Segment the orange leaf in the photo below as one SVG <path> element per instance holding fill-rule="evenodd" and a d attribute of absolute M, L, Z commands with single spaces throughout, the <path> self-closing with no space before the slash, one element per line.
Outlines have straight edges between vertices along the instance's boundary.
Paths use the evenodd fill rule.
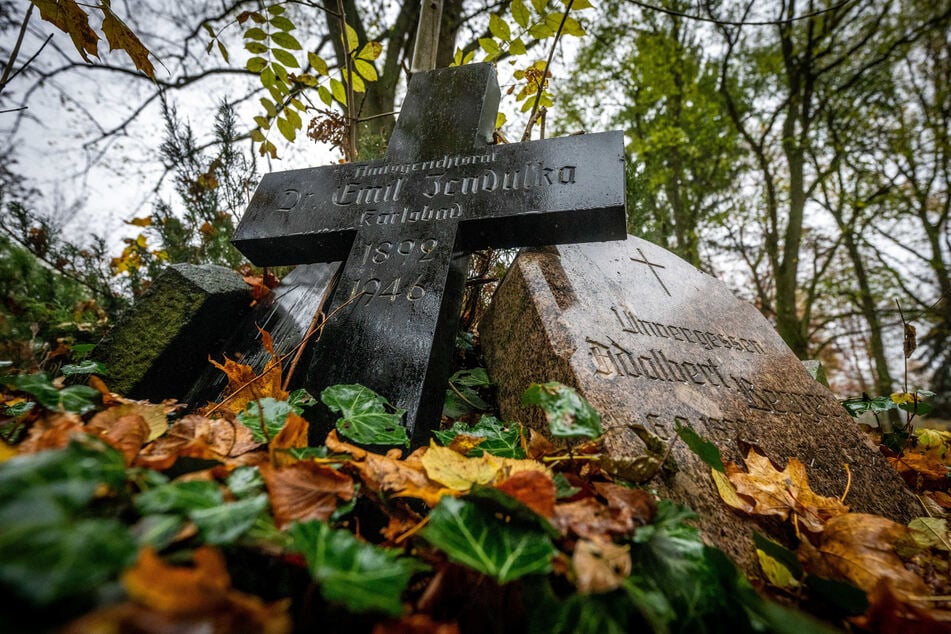
<path fill-rule="evenodd" d="M 137 455 L 149 436 L 149 425 L 141 415 L 135 414 L 116 415 L 110 410 L 106 410 L 96 415 L 87 426 L 87 431 L 97 434 L 122 453 L 127 466 L 132 464 Z"/>
<path fill-rule="evenodd" d="M 98 36 L 89 24 L 89 17 L 75 0 L 31 0 L 39 8 L 42 19 L 52 24 L 70 36 L 78 52 L 87 63 L 91 63 L 87 53 L 98 57 L 97 48 Z"/>
<path fill-rule="evenodd" d="M 58 413 L 36 421 L 32 426 L 26 439 L 18 445 L 18 451 L 22 454 L 34 453 L 49 449 L 58 449 L 66 446 L 74 436 L 85 433 L 81 418 L 75 414 L 69 413 Z"/>
<path fill-rule="evenodd" d="M 155 79 L 154 67 L 149 59 L 149 51 L 130 28 L 112 12 L 107 3 L 102 3 L 100 7 L 104 14 L 102 29 L 110 46 L 110 50 L 124 49 L 137 68 L 151 79 Z"/>
<path fill-rule="evenodd" d="M 309 424 L 306 420 L 294 412 L 290 412 L 283 427 L 271 441 L 268 446 L 270 458 L 273 464 L 280 465 L 294 461 L 292 457 L 287 454 L 285 450 L 295 448 L 308 447 Z"/>
<path fill-rule="evenodd" d="M 556 494 L 556 488 L 551 478 L 544 473 L 537 471 L 523 471 L 517 473 L 496 485 L 498 489 L 518 500 L 540 515 L 546 518 L 552 518 L 555 512 Z"/>
<path fill-rule="evenodd" d="M 332 468 L 319 465 L 313 462 L 302 461 L 280 468 L 275 468 L 268 465 L 261 466 L 260 471 L 267 486 L 274 518 L 278 528 L 282 529 L 291 522 L 316 519 L 326 521 L 336 509 L 339 501 L 350 501 L 354 494 L 354 484 L 351 478 Z"/>
<path fill-rule="evenodd" d="M 848 580 L 870 594 L 882 579 L 888 579 L 902 595 L 927 596 L 929 592 L 921 578 L 906 568 L 895 551 L 895 545 L 908 537 L 908 527 L 876 515 L 851 513 L 829 518 L 814 550 L 806 539 L 802 541 L 800 549 L 811 571 L 822 576 Z"/>
<path fill-rule="evenodd" d="M 948 476 L 948 469 L 940 458 L 930 453 L 925 454 L 914 452 L 906 452 L 902 457 L 887 457 L 888 462 L 904 479 L 908 486 L 917 491 L 925 489 L 932 490 L 939 490 L 947 488 Z"/>
<path fill-rule="evenodd" d="M 174 615 L 186 615 L 213 610 L 225 601 L 225 596 L 231 585 L 224 558 L 218 549 L 202 545 L 193 554 L 193 567 L 172 566 L 164 562 L 151 547 L 144 547 L 136 564 L 122 575 L 121 580 L 126 592 L 134 601 L 157 611 Z"/>
<path fill-rule="evenodd" d="M 443 495 L 458 495 L 456 491 L 441 486 L 427 477 L 419 456 L 415 453 L 405 460 L 401 460 L 369 452 L 357 446 L 340 441 L 334 429 L 327 436 L 325 443 L 329 450 L 336 453 L 345 453 L 352 456 L 352 460 L 345 463 L 344 468 L 355 471 L 369 490 L 378 493 L 382 492 L 398 497 L 411 497 L 420 499 L 431 507 L 437 504 Z"/>
<path fill-rule="evenodd" d="M 734 463 L 726 463 L 726 472 L 738 495 L 751 501 L 753 505 L 752 515 L 768 516 L 773 515 L 786 519 L 792 514 L 797 522 L 812 533 L 822 532 L 824 524 L 828 519 L 848 512 L 848 507 L 836 498 L 820 496 L 810 489 L 804 465 L 797 458 L 791 458 L 783 471 L 777 471 L 769 460 L 751 448 L 746 458 L 748 472 L 744 472 Z"/>
<path fill-rule="evenodd" d="M 247 461 L 235 460 L 263 445 L 254 441 L 251 431 L 241 424 L 224 419 L 210 419 L 194 414 L 185 417 L 170 427 L 167 433 L 143 449 L 136 460 L 136 465 L 163 471 L 172 466 L 179 457 L 189 457 L 216 460 L 236 466 Z"/>
<path fill-rule="evenodd" d="M 375 625 L 371 634 L 460 634 L 461 631 L 456 623 L 446 623 L 435 621 L 430 616 L 423 614 L 413 614 L 396 621 L 384 621 Z"/>

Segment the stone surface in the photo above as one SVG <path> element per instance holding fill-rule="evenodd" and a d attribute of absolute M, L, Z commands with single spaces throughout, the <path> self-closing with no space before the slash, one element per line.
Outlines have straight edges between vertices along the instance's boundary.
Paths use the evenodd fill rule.
<path fill-rule="evenodd" d="M 262 344 L 259 327 L 270 334 L 277 355 L 283 358 L 285 376 L 291 370 L 290 366 L 309 329 L 340 263 L 333 262 L 298 266 L 281 280 L 280 284 L 268 295 L 260 300 L 256 306 L 239 320 L 231 337 L 217 350 L 210 354 L 213 359 L 221 363 L 225 356 L 250 366 L 256 373 L 261 374 L 273 358 Z M 195 407 L 218 401 L 228 381 L 224 373 L 207 362 L 204 369 L 184 399 L 191 406 Z M 291 390 L 302 386 L 307 367 L 305 350 L 290 382 Z"/>
<path fill-rule="evenodd" d="M 154 281 L 149 289 L 122 318 L 95 350 L 93 356 L 105 364 L 108 370 L 107 383 L 112 390 L 130 397 L 160 401 L 166 398 L 183 398 L 207 364 L 208 355 L 219 349 L 232 333 L 251 302 L 248 286 L 236 272 L 221 266 L 207 265 L 175 264 L 168 267 Z"/>
<path fill-rule="evenodd" d="M 414 74 L 384 160 L 270 174 L 263 179 L 234 235 L 234 244 L 258 266 L 345 259 L 340 281 L 328 311 L 331 316 L 314 352 L 306 385 L 316 396 L 329 385 L 358 382 L 385 396 L 392 403 L 407 410 L 406 425 L 415 445 L 428 442 L 429 430 L 439 422 L 464 283 L 467 252 L 479 248 L 623 238 L 625 232 L 623 138 L 620 131 L 508 145 L 491 145 L 500 92 L 492 65 L 478 64 Z M 319 443 L 335 417 L 323 409 L 313 412 L 312 442 Z"/>
<path fill-rule="evenodd" d="M 502 415 L 545 430 L 543 412 L 521 407 L 520 394 L 531 382 L 558 381 L 575 387 L 603 414 L 606 448 L 613 457 L 643 455 L 646 447 L 629 426 L 638 423 L 662 438 L 673 439 L 676 422 L 687 425 L 719 447 L 725 459 L 741 464 L 746 446 L 755 445 L 782 469 L 791 456 L 805 463 L 812 487 L 821 495 L 840 497 L 847 485 L 846 463 L 853 479 L 846 503 L 855 511 L 874 513 L 905 522 L 920 512 L 915 499 L 828 389 L 817 383 L 755 307 L 734 297 L 723 283 L 697 270 L 665 249 L 631 236 L 625 241 L 553 247 L 521 253 L 497 291 L 492 304 L 479 329 L 489 376 L 497 384 Z M 664 470 L 646 486 L 697 511 L 705 539 L 728 552 L 749 572 L 759 570 L 750 534 L 755 522 L 732 512 L 718 497 L 707 466 L 679 439 L 670 452 L 676 470 Z"/>

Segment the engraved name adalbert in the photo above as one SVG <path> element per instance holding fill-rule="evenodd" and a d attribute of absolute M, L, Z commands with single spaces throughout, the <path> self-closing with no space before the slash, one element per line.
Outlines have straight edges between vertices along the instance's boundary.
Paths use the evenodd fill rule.
<path fill-rule="evenodd" d="M 604 377 L 619 376 L 652 381 L 701 385 L 738 392 L 751 409 L 770 413 L 826 417 L 835 417 L 836 413 L 828 396 L 807 392 L 766 388 L 755 384 L 747 378 L 725 372 L 715 353 L 705 358 L 692 357 L 688 360 L 673 358 L 658 346 L 663 344 L 655 339 L 673 339 L 693 344 L 711 352 L 715 349 L 728 350 L 732 353 L 763 355 L 767 352 L 759 341 L 720 332 L 690 328 L 680 324 L 665 324 L 639 319 L 631 311 L 615 306 L 611 309 L 621 326 L 622 335 L 605 342 L 586 336 L 590 358 L 596 374 Z"/>
<path fill-rule="evenodd" d="M 354 227 L 377 225 L 396 225 L 464 219 L 466 199 L 479 194 L 490 195 L 495 192 L 510 192 L 573 185 L 577 183 L 577 166 L 571 164 L 551 166 L 542 161 L 531 161 L 508 167 L 496 165 L 496 152 L 472 156 L 447 156 L 437 160 L 391 165 L 358 164 L 353 166 L 333 192 L 330 201 L 334 207 L 354 209 L 359 215 L 355 216 Z M 319 199 L 324 194 L 288 187 L 278 198 L 277 210 L 286 213 L 308 213 L 322 208 L 328 201 Z M 413 196 L 407 195 L 407 191 L 416 192 Z M 328 227 L 318 231 L 331 231 Z"/>

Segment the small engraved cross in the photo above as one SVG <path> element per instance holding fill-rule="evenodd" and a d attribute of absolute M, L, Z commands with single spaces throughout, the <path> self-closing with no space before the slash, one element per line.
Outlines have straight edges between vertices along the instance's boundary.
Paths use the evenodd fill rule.
<path fill-rule="evenodd" d="M 668 296 L 672 296 L 668 289 L 655 270 L 657 268 L 665 268 L 665 266 L 655 263 L 650 263 L 640 248 L 636 248 L 637 251 L 641 258 L 640 260 L 633 257 L 629 257 L 633 261 L 647 265 L 655 278 Z"/>

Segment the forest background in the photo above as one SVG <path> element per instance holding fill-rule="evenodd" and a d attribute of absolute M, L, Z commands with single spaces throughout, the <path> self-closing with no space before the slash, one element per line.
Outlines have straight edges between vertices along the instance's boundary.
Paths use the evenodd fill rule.
<path fill-rule="evenodd" d="M 928 388 L 935 392 L 936 414 L 951 415 L 951 28 L 951 3 L 922 1 L 702 2 L 617 0 L 554 2 L 444 0 L 436 65 L 485 60 L 498 63 L 504 96 L 500 131 L 507 140 L 618 128 L 627 132 L 628 232 L 650 239 L 727 282 L 766 315 L 798 356 L 822 359 L 840 395 L 849 396 Z M 100 335 L 167 262 L 215 262 L 238 268 L 243 260 L 227 241 L 262 172 L 378 156 L 394 121 L 410 66 L 419 4 L 349 0 L 208 3 L 149 0 L 89 6 L 86 28 L 67 21 L 69 35 L 56 29 L 55 8 L 76 3 L 0 0 L 0 126 L 5 158 L 0 167 L 0 357 L 21 370 L 55 362 Z M 905 368 L 903 323 L 918 327 L 920 345 Z"/>

